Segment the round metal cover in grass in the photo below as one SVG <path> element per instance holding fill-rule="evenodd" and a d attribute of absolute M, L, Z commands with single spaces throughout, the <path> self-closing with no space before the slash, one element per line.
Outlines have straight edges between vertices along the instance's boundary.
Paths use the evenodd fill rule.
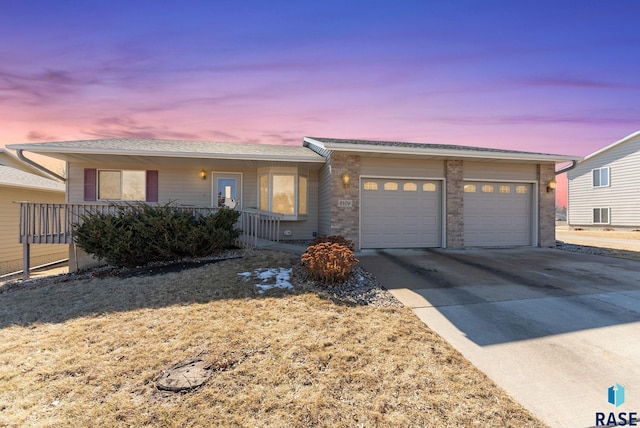
<path fill-rule="evenodd" d="M 157 388 L 163 390 L 176 392 L 190 390 L 198 387 L 205 383 L 209 378 L 211 374 L 211 370 L 209 365 L 200 359 L 190 360 L 177 364 L 165 371 L 157 382 Z"/>

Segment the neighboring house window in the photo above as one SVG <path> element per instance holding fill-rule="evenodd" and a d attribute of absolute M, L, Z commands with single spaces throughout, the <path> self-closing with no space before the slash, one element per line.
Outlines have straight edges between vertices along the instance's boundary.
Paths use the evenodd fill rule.
<path fill-rule="evenodd" d="M 269 173 L 259 175 L 259 198 L 258 205 L 260 210 L 283 214 L 289 216 L 306 215 L 308 212 L 308 177 L 303 175 L 284 173 Z"/>
<path fill-rule="evenodd" d="M 593 223 L 596 224 L 610 224 L 610 209 L 608 208 L 594 208 L 593 211 Z"/>
<path fill-rule="evenodd" d="M 609 166 L 608 167 L 601 168 L 593 169 L 592 171 L 593 183 L 593 187 L 609 187 L 610 170 Z"/>
<path fill-rule="evenodd" d="M 84 201 L 109 200 L 135 201 L 158 202 L 158 171 L 152 170 L 100 170 L 88 168 L 84 170 Z"/>

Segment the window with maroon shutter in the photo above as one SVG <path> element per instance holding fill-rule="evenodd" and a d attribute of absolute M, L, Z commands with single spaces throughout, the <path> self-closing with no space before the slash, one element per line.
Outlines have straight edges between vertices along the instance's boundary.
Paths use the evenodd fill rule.
<path fill-rule="evenodd" d="M 146 173 L 146 202 L 158 202 L 159 189 L 158 174 L 158 170 L 147 170 Z"/>
<path fill-rule="evenodd" d="M 96 201 L 97 195 L 96 189 L 97 175 L 97 170 L 94 168 L 84 168 L 84 201 Z"/>
<path fill-rule="evenodd" d="M 152 170 L 147 171 L 141 170 L 114 170 L 110 169 L 92 170 L 87 169 L 85 172 L 85 200 L 130 201 L 137 201 L 158 202 L 158 171 Z M 91 181 L 94 185 L 91 189 Z M 92 196 L 94 199 L 87 199 Z"/>

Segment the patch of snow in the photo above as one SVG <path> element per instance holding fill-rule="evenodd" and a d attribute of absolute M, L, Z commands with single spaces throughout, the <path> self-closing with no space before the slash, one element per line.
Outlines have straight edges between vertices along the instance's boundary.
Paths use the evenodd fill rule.
<path fill-rule="evenodd" d="M 254 285 L 258 288 L 258 292 L 262 294 L 266 291 L 273 288 L 288 289 L 292 289 L 293 285 L 291 284 L 290 279 L 292 272 L 292 268 L 269 268 L 267 269 L 257 269 L 253 272 L 247 272 L 239 273 L 237 274 L 243 276 L 245 281 L 249 281 L 252 277 L 262 282 Z"/>

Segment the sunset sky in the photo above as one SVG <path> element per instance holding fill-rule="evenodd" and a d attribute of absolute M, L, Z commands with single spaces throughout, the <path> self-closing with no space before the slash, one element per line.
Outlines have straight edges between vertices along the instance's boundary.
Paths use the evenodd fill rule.
<path fill-rule="evenodd" d="M 640 129 L 640 0 L 524 1 L 273 1 L 159 1 L 155 0 L 63 1 L 2 0 L 0 14 L 0 144 L 114 137 L 140 137 L 299 145 L 303 136 L 392 140 L 480 146 L 583 156 Z"/>

